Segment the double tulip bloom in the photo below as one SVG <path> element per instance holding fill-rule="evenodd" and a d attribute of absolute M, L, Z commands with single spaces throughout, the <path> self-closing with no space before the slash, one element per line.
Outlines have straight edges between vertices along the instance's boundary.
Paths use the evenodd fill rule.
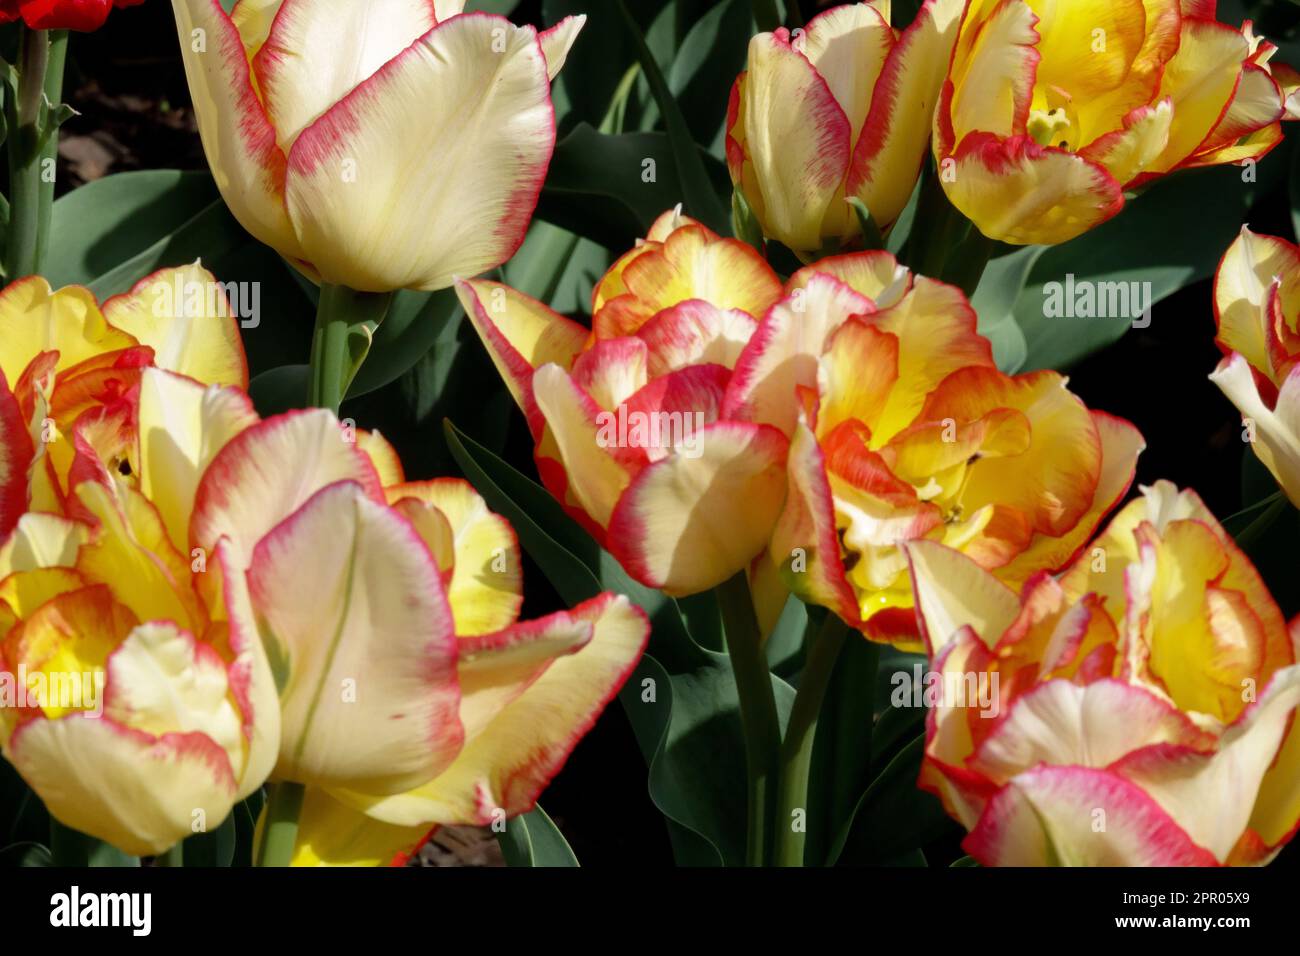
<path fill-rule="evenodd" d="M 920 785 L 940 795 L 948 812 L 971 832 L 963 846 L 984 865 L 1245 865 L 1267 863 L 1300 823 L 1300 665 L 1300 626 L 1288 626 L 1253 566 L 1196 496 L 1162 481 L 1119 513 L 1105 534 L 1059 580 L 1041 574 L 1018 595 L 962 555 L 929 541 L 910 545 L 917 595 L 940 700 L 927 717 L 927 745 Z"/>
<path fill-rule="evenodd" d="M 209 165 L 232 213 L 247 230 L 316 280 L 370 292 L 449 287 L 454 275 L 476 275 L 506 262 L 522 242 L 554 148 L 556 130 L 549 86 L 586 18 L 570 16 L 543 34 L 490 14 L 462 14 L 464 0 L 241 0 L 227 16 L 218 0 L 173 0 L 188 80 Z M 431 175 L 411 176 L 414 169 L 432 170 Z"/>
<path fill-rule="evenodd" d="M 882 230 L 893 224 L 909 201 L 930 141 L 931 120 L 960 25 L 963 0 L 926 0 L 912 24 L 900 33 L 889 25 L 889 0 L 838 6 L 811 19 L 804 30 L 758 34 L 750 41 L 747 68 L 733 87 L 728 110 L 726 152 L 732 182 L 742 191 L 768 236 L 805 255 L 836 249 L 859 236 L 858 219 L 847 199 L 861 199 Z"/>
<path fill-rule="evenodd" d="M 64 29 L 85 32 L 94 31 L 103 26 L 112 9 L 139 5 L 144 0 L 0 0 L 0 24 L 21 19 L 28 28 L 35 30 L 51 30 Z"/>
<path fill-rule="evenodd" d="M 1297 117 L 1294 94 L 1300 82 L 1294 70 L 1270 61 L 1277 48 L 1255 36 L 1249 21 L 1239 30 L 1216 21 L 1214 0 L 1073 0 L 1065 5 L 1023 0 L 971 0 L 966 13 L 935 118 L 934 151 L 948 199 L 990 238 L 1017 244 L 1065 242 L 1113 216 L 1123 207 L 1125 191 L 1178 169 L 1257 160 L 1281 141 L 1280 121 Z"/>
<path fill-rule="evenodd" d="M 976 316 L 959 289 L 909 272 L 883 251 L 830 257 L 793 275 L 787 296 L 767 314 L 738 363 L 732 414 L 775 427 L 789 439 L 788 493 L 772 538 L 771 555 L 791 590 L 808 602 L 824 605 L 871 638 L 913 648 L 917 643 L 911 583 L 902 544 L 919 539 L 943 542 L 1012 585 L 1067 564 L 1128 489 L 1143 439 L 1129 422 L 1087 409 L 1055 371 L 1006 376 L 994 364 L 989 343 L 976 333 Z"/>
<path fill-rule="evenodd" d="M 30 281 L 6 289 L 0 312 L 76 375 L 45 374 L 41 394 L 81 409 L 48 443 L 71 448 L 56 513 L 29 509 L 0 544 L 0 669 L 25 696 L 0 711 L 0 749 L 61 822 L 136 854 L 159 853 L 194 832 L 218 826 L 235 804 L 269 780 L 306 784 L 307 798 L 295 863 L 385 863 L 441 823 L 482 824 L 526 811 L 633 668 L 648 637 L 648 622 L 623 598 L 605 594 L 569 612 L 521 623 L 520 557 L 513 531 L 462 481 L 406 482 L 395 452 L 375 433 L 352 433 L 327 411 L 297 412 L 261 421 L 244 392 L 140 363 L 117 366 L 111 357 L 142 346 L 103 318 L 87 294 Z M 222 345 L 227 324 L 199 319 L 157 345 L 158 354 L 185 357 L 193 335 L 204 340 L 197 354 L 214 369 L 244 368 L 237 337 Z M 145 303 L 152 285 L 103 307 L 108 316 L 129 315 L 167 327 Z M 6 430 L 19 402 L 5 392 Z M 111 386 L 85 366 L 113 368 Z M 198 375 L 205 366 L 176 363 Z"/>
<path fill-rule="evenodd" d="M 594 289 L 591 330 L 510 289 L 490 281 L 459 282 L 456 291 L 524 415 L 535 440 L 539 472 L 549 491 L 641 582 L 679 596 L 705 590 L 744 570 L 764 549 L 784 496 L 785 436 L 771 426 L 737 418 L 728 409 L 734 367 L 763 315 L 782 295 L 781 281 L 751 246 L 719 237 L 700 224 L 669 211 L 656 222 L 645 241 L 619 259 Z"/>
<path fill-rule="evenodd" d="M 1296 329 L 1300 311 L 1300 249 L 1283 239 L 1258 235 L 1245 228 L 1223 258 L 1216 277 L 1214 293 L 1218 335 L 1216 342 L 1225 356 L 1211 378 L 1239 409 L 1246 421 L 1246 435 L 1259 459 L 1268 467 L 1293 503 L 1300 504 L 1300 332 Z"/>
<path fill-rule="evenodd" d="M 107 429 L 92 413 L 117 402 L 137 385 L 144 367 L 155 366 L 207 383 L 246 388 L 248 375 L 239 329 L 224 295 L 206 295 L 178 300 L 176 289 L 217 290 L 215 278 L 197 265 L 163 270 L 141 280 L 131 291 L 99 304 L 88 290 L 76 286 L 54 291 L 42 277 L 30 277 L 13 282 L 0 291 L 0 539 L 10 532 L 25 510 L 62 513 L 70 497 L 69 473 L 80 444 L 103 441 Z"/>

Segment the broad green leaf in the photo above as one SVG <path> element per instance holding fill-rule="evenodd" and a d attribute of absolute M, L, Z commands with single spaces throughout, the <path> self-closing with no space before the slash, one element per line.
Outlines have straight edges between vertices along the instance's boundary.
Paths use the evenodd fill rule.
<path fill-rule="evenodd" d="M 0 851 L 0 866 L 7 867 L 50 867 L 54 865 L 52 856 L 48 848 L 42 844 L 31 842 L 11 844 Z"/>
<path fill-rule="evenodd" d="M 906 745 L 874 780 L 860 801 L 849 826 L 831 850 L 831 861 L 855 864 L 881 864 L 915 850 L 955 829 L 956 825 L 947 816 L 936 796 L 917 788 L 916 783 L 920 770 L 926 740 L 922 734 Z"/>
<path fill-rule="evenodd" d="M 504 831 L 497 835 L 498 842 L 508 865 L 512 867 L 579 867 L 578 860 L 562 834 L 540 805 L 536 805 L 533 810 L 506 822 Z"/>
<path fill-rule="evenodd" d="M 614 0 L 630 34 L 645 77 L 663 116 L 672 155 L 682 189 L 685 212 L 720 233 L 725 233 L 728 227 L 727 212 L 710 178 L 689 126 L 638 24 L 629 12 L 624 0 Z"/>
<path fill-rule="evenodd" d="M 380 389 L 398 379 L 416 365 L 429 351 L 447 327 L 463 315 L 457 297 L 452 289 L 432 293 L 404 290 L 395 293 L 390 309 L 375 333 L 368 356 L 348 392 L 348 399 L 354 399 Z"/>
<path fill-rule="evenodd" d="M 155 244 L 159 239 L 179 232 L 197 216 L 222 204 L 213 179 L 207 172 L 183 172 L 175 169 L 115 174 L 90 183 L 66 194 L 54 203 L 51 243 L 47 259 L 46 276 L 55 288 L 71 284 L 88 285 Z"/>
<path fill-rule="evenodd" d="M 1150 283 L 1151 301 L 1156 304 L 1187 285 L 1212 275 L 1221 257 L 1238 232 L 1255 197 L 1266 194 L 1285 172 L 1284 162 L 1275 154 L 1257 164 L 1258 183 L 1243 182 L 1243 170 L 1235 166 L 1178 172 L 1148 188 L 1112 220 L 1063 245 L 1051 247 L 1038 259 L 1015 306 L 1015 315 L 1028 344 L 1027 370 L 1047 368 L 1065 369 L 1120 338 L 1133 325 L 1132 318 L 1084 318 L 1048 317 L 1049 283 L 1065 284 L 1069 275 L 1078 283 L 1129 282 Z M 1179 321 L 1179 316 L 1162 316 L 1157 308 L 1153 321 Z"/>
<path fill-rule="evenodd" d="M 504 283 L 542 302 L 561 314 L 572 315 L 589 312 L 591 305 L 591 290 L 607 270 L 612 261 L 609 251 L 600 245 L 549 223 L 535 220 L 520 251 L 502 267 Z"/>
<path fill-rule="evenodd" d="M 683 40 L 668 74 L 669 85 L 682 111 L 694 139 L 708 148 L 710 154 L 722 159 L 727 107 L 731 86 L 745 67 L 750 30 L 749 0 L 721 0 L 696 21 Z"/>
<path fill-rule="evenodd" d="M 979 332 L 991 341 L 997 366 L 1005 373 L 1014 374 L 1023 366 L 1028 356 L 1026 337 L 1016 321 L 1015 307 L 1032 269 L 1047 248 L 1043 246 L 1028 246 L 1011 251 L 990 261 L 971 300 L 979 319 Z"/>
<path fill-rule="evenodd" d="M 817 723 L 810 774 L 805 861 L 818 866 L 828 859 L 833 841 L 849 822 L 858 802 L 870 783 L 874 707 L 871 690 L 875 684 L 880 647 L 855 632 L 849 632 L 839 654 Z"/>

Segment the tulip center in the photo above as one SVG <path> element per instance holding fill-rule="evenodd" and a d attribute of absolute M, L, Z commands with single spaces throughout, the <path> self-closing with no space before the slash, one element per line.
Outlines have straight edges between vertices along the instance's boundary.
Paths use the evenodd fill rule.
<path fill-rule="evenodd" d="M 1027 130 L 1031 138 L 1040 146 L 1049 146 L 1064 149 L 1072 149 L 1070 138 L 1073 131 L 1073 125 L 1064 107 L 1057 107 L 1049 110 L 1036 109 L 1031 111 L 1028 121 Z"/>

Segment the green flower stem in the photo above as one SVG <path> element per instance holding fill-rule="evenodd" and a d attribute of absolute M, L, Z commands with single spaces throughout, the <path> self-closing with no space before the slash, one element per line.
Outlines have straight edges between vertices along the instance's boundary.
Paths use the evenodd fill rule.
<path fill-rule="evenodd" d="M 255 863 L 259 867 L 287 867 L 291 862 L 298 832 L 299 820 L 306 788 L 298 783 L 283 781 L 270 784 L 264 811 L 263 829 Z"/>
<path fill-rule="evenodd" d="M 4 262 L 7 281 L 39 273 L 48 240 L 54 184 L 41 182 L 43 160 L 55 158 L 57 151 L 57 130 L 51 127 L 53 115 L 45 103 L 57 104 L 62 90 L 63 63 L 66 52 L 66 31 L 47 32 L 23 29 L 20 40 L 17 97 L 8 114 L 11 126 L 8 144 L 10 171 L 10 217 Z"/>
<path fill-rule="evenodd" d="M 771 676 L 767 664 L 745 572 L 741 571 L 715 590 L 723 619 L 727 647 L 736 680 L 746 752 L 748 807 L 746 863 L 751 866 L 762 866 L 766 864 L 771 843 L 771 809 L 774 803 L 777 762 L 780 750 L 780 730 Z"/>
<path fill-rule="evenodd" d="M 346 287 L 322 283 L 321 287 L 310 364 L 308 404 L 312 406 L 326 408 L 337 414 L 349 388 L 368 353 L 374 330 L 386 315 L 392 300 L 392 293 L 362 293 Z"/>
<path fill-rule="evenodd" d="M 806 661 L 782 746 L 776 836 L 775 863 L 780 866 L 804 866 L 809 779 L 817 723 L 834 668 L 848 632 L 847 626 L 833 613 L 827 613 L 826 619 L 818 634 L 808 643 Z M 803 811 L 805 826 L 796 829 L 793 825 L 796 811 Z"/>
<path fill-rule="evenodd" d="M 49 49 L 43 89 L 45 100 L 51 111 L 57 111 L 62 101 L 68 40 L 68 30 L 56 30 L 49 33 Z M 34 273 L 39 273 L 43 270 L 50 244 L 52 217 L 56 182 L 54 176 L 45 177 L 38 174 L 39 188 L 38 219 L 39 223 L 38 240 Z M 40 158 L 37 164 L 38 170 L 43 169 L 48 162 L 52 170 L 58 158 L 59 130 L 55 124 L 62 120 L 52 114 L 47 121 Z"/>

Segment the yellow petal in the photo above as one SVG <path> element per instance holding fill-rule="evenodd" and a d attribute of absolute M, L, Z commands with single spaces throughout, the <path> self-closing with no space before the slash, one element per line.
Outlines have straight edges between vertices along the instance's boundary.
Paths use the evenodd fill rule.
<path fill-rule="evenodd" d="M 495 366 L 520 408 L 524 411 L 535 439 L 540 435 L 543 423 L 532 394 L 532 378 L 534 370 L 552 362 L 567 370 L 587 341 L 589 330 L 554 312 L 545 305 L 502 284 L 485 280 L 471 281 L 458 280 L 456 284 L 457 295 L 492 359 Z"/>
<path fill-rule="evenodd" d="M 212 460 L 233 438 L 259 421 L 247 395 L 229 388 L 204 387 L 188 379 L 151 369 L 142 375 L 138 410 L 139 490 L 155 505 L 166 527 L 169 539 L 176 549 L 189 553 L 189 522 L 200 480 Z"/>
<path fill-rule="evenodd" d="M 59 356 L 55 369 L 61 371 L 102 354 L 134 346 L 138 343 L 128 334 L 111 327 L 106 321 L 93 295 L 86 289 L 74 285 L 54 292 L 43 278 L 36 276 L 13 281 L 0 294 L 0 371 L 12 386 L 17 384 L 29 362 L 43 352 L 57 351 Z"/>
<path fill-rule="evenodd" d="M 1234 353 L 1224 360 L 1210 377 L 1236 406 L 1247 423 L 1254 440 L 1251 446 L 1262 463 L 1270 470 L 1292 502 L 1300 502 L 1300 367 L 1292 371 L 1280 390 L 1275 409 L 1270 409 L 1260 394 L 1259 387 L 1251 368 L 1241 355 Z"/>
<path fill-rule="evenodd" d="M 822 246 L 822 222 L 837 193 L 841 190 L 849 167 L 852 133 L 849 120 L 825 81 L 806 58 L 791 46 L 788 36 L 780 34 L 759 34 L 750 41 L 747 72 L 741 93 L 744 98 L 744 150 L 753 167 L 762 207 L 764 232 L 797 251 L 814 251 Z"/>
<path fill-rule="evenodd" d="M 1220 121 L 1237 87 L 1243 64 L 1249 55 L 1248 44 L 1240 32 L 1219 22 L 1191 19 L 1183 21 L 1178 49 L 1166 66 L 1159 94 L 1161 98 L 1168 97 L 1173 101 L 1175 119 L 1166 148 L 1152 166 L 1153 171 L 1161 172 L 1171 169 L 1196 152 Z"/>
<path fill-rule="evenodd" d="M 964 4 L 959 0 L 927 0 L 890 52 L 872 96 L 870 109 L 855 147 L 846 185 L 847 194 L 863 200 L 877 223 L 885 228 L 898 218 L 910 198 L 931 138 L 931 122 L 960 28 Z"/>
<path fill-rule="evenodd" d="M 16 572 L 55 567 L 70 568 L 74 566 L 78 550 L 87 538 L 88 527 L 56 515 L 31 512 L 21 516 L 13 533 L 0 546 L 0 579 Z"/>
<path fill-rule="evenodd" d="M 458 637 L 488 634 L 506 628 L 516 620 L 523 601 L 521 557 L 516 536 L 508 521 L 490 511 L 481 496 L 466 482 L 454 478 L 405 484 L 388 490 L 390 502 L 413 499 L 437 509 L 447 520 L 453 537 L 454 569 L 447 593 Z"/>
<path fill-rule="evenodd" d="M 513 816 L 531 809 L 540 793 L 627 678 L 640 656 L 650 631 L 646 617 L 623 597 L 604 594 L 574 609 L 517 627 L 532 637 L 521 643 L 504 635 L 490 643 L 501 645 L 505 657 L 498 662 L 490 650 L 466 665 L 462 673 L 470 695 L 484 694 L 506 702 L 478 730 L 452 765 L 429 784 L 409 792 L 380 800 L 346 797 L 363 805 L 370 816 L 396 825 L 414 826 L 431 823 L 487 825 L 503 814 Z M 572 635 L 578 625 L 591 638 L 574 651 L 570 640 L 549 641 L 547 636 Z M 518 688 L 513 680 L 545 663 L 547 653 L 563 655 L 554 658 L 525 687 Z M 526 665 L 527 651 L 541 640 L 540 659 Z"/>
<path fill-rule="evenodd" d="M 1228 249 L 1216 273 L 1214 294 L 1218 329 L 1217 343 L 1225 350 L 1240 353 L 1251 366 L 1272 379 L 1276 371 L 1269 349 L 1267 331 L 1270 320 L 1268 305 L 1270 291 L 1275 279 L 1280 280 L 1279 292 L 1284 313 L 1288 316 L 1300 315 L 1300 250 L 1285 240 L 1254 233 L 1244 226 L 1242 232 Z"/>
<path fill-rule="evenodd" d="M 294 867 L 335 866 L 370 867 L 392 865 L 424 840 L 429 831 L 427 824 L 407 827 L 384 823 L 330 796 L 329 792 L 319 787 L 309 787 L 306 792 L 298 824 L 298 830 L 291 863 Z M 265 823 L 259 820 L 259 829 Z"/>
<path fill-rule="evenodd" d="M 239 319 L 254 303 L 240 301 L 243 286 L 219 283 L 215 277 L 197 264 L 156 272 L 137 283 L 130 292 L 106 300 L 102 312 L 109 323 L 153 349 L 156 367 L 187 376 L 203 384 L 229 385 L 246 390 L 248 382 L 247 364 L 239 330 Z"/>
<path fill-rule="evenodd" d="M 976 133 L 965 140 L 955 156 L 955 165 L 947 175 L 941 175 L 949 200 L 988 237 L 1013 244 L 1058 244 L 1074 238 L 1117 214 L 1125 203 L 1120 186 L 1105 169 L 1079 155 L 1039 146 L 1026 136 L 1002 140 Z"/>

